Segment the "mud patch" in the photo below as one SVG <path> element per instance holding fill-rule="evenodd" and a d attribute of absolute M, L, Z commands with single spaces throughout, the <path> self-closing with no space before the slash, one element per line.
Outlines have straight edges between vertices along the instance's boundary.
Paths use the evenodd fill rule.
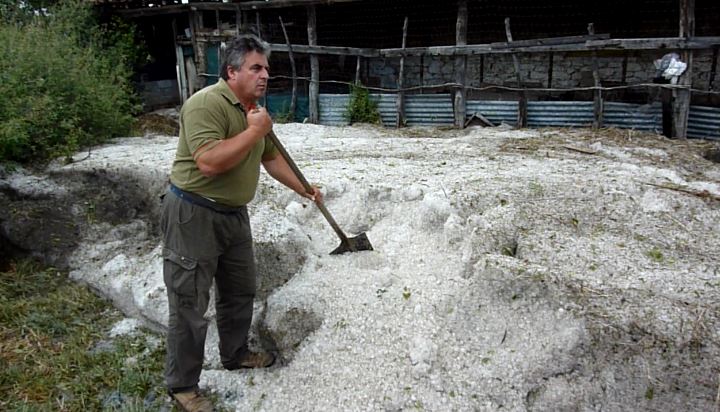
<path fill-rule="evenodd" d="M 46 191 L 40 193 L 30 188 L 17 186 L 9 179 L 10 183 L 0 188 L 0 223 L 2 228 L 0 235 L 11 250 L 38 258 L 46 264 L 62 268 L 68 268 L 67 258 L 78 245 L 86 233 L 94 225 L 101 222 L 116 225 L 138 218 L 146 218 L 152 209 L 147 202 L 147 196 L 138 185 L 126 182 L 119 183 L 120 175 L 109 179 L 105 173 L 92 173 L 72 174 L 67 176 L 57 175 L 43 181 Z M 19 179 L 18 184 L 22 183 L 24 179 Z"/>
<path fill-rule="evenodd" d="M 720 163 L 720 149 L 710 149 L 704 153 L 703 157 L 708 160 L 715 163 Z"/>

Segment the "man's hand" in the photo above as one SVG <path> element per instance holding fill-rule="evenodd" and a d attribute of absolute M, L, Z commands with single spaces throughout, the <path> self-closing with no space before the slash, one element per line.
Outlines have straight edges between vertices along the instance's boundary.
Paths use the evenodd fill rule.
<path fill-rule="evenodd" d="M 255 107 L 250 108 L 246 116 L 248 124 L 248 129 L 252 129 L 256 130 L 259 135 L 264 137 L 266 135 L 271 131 L 272 127 L 272 120 L 267 111 L 264 107 L 253 106 Z"/>
<path fill-rule="evenodd" d="M 247 110 L 247 117 L 248 128 L 236 135 L 222 140 L 211 147 L 209 143 L 200 147 L 195 151 L 194 156 L 198 168 L 203 175 L 209 177 L 215 176 L 226 172 L 236 165 L 240 161 L 245 158 L 252 148 L 258 141 L 266 136 L 272 130 L 272 121 L 266 109 L 261 107 L 253 106 Z"/>
<path fill-rule="evenodd" d="M 313 193 L 304 192 L 303 191 L 302 196 L 311 200 L 319 204 L 323 202 L 323 194 L 318 187 L 314 186 L 311 186 L 312 192 Z"/>

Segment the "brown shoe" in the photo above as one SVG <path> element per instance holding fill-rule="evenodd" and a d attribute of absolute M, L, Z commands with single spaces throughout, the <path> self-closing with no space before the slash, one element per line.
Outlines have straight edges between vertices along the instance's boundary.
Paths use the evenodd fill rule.
<path fill-rule="evenodd" d="M 171 396 L 177 403 L 181 410 L 187 412 L 212 412 L 214 409 L 211 401 L 207 398 L 203 396 L 197 391 L 184 392 L 172 393 Z"/>
<path fill-rule="evenodd" d="M 238 360 L 239 368 L 263 368 L 268 367 L 274 364 L 275 360 L 275 356 L 270 353 L 264 352 L 252 352 L 248 351 L 242 356 Z"/>

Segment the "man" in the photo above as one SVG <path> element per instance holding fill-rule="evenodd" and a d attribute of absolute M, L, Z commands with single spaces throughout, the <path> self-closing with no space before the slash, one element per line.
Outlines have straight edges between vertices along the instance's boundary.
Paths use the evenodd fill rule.
<path fill-rule="evenodd" d="M 313 193 L 307 193 L 284 159 L 267 136 L 272 133 L 272 121 L 265 108 L 255 106 L 257 101 L 267 89 L 269 45 L 253 35 L 242 35 L 233 40 L 225 50 L 219 82 L 196 93 L 183 106 L 180 117 L 180 136 L 170 178 L 170 189 L 163 202 L 161 223 L 164 239 L 164 279 L 167 289 L 169 305 L 169 319 L 167 343 L 166 380 L 171 395 L 185 411 L 212 411 L 212 403 L 198 392 L 198 383 L 203 362 L 204 346 L 208 321 L 204 317 L 209 301 L 209 290 L 214 279 L 216 287 L 215 302 L 221 361 L 226 370 L 269 367 L 275 361 L 272 354 L 248 350 L 247 339 L 252 317 L 256 270 L 254 262 L 251 231 L 246 205 L 255 195 L 261 163 L 271 176 L 304 197 L 321 203 L 323 194 L 313 186 Z"/>

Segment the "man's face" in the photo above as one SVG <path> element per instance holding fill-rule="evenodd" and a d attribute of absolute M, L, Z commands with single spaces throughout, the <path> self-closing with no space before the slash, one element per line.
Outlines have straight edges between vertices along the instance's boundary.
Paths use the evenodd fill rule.
<path fill-rule="evenodd" d="M 267 83 L 269 75 L 269 67 L 267 58 L 264 54 L 252 51 L 246 55 L 244 63 L 238 70 L 228 69 L 228 83 L 240 101 L 245 104 L 251 104 L 264 95 L 267 89 Z"/>

